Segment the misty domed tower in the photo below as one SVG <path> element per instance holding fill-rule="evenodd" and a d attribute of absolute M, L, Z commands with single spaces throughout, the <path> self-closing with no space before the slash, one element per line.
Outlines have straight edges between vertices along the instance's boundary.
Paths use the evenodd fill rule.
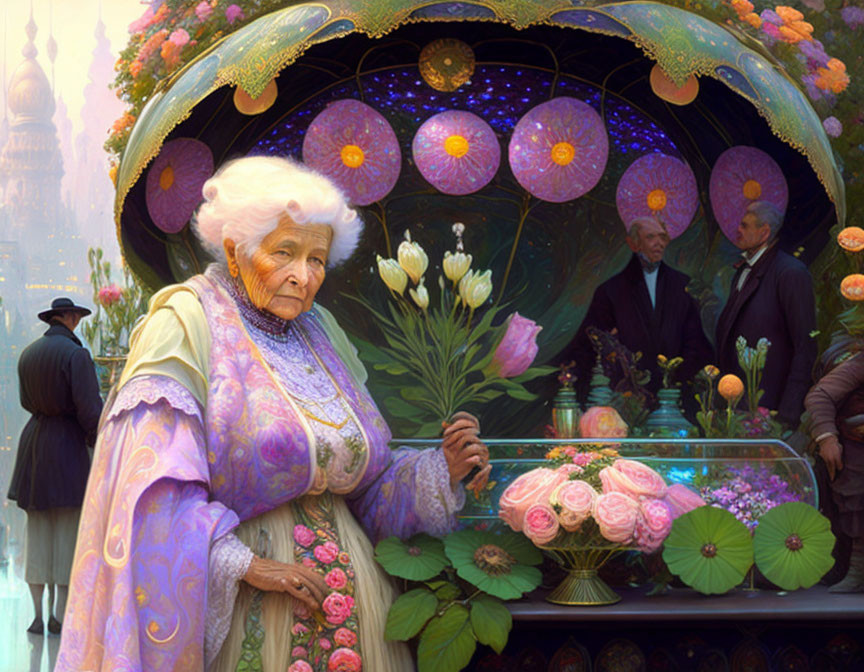
<path fill-rule="evenodd" d="M 60 187 L 63 174 L 63 164 L 55 127 L 52 120 L 55 110 L 55 100 L 49 80 L 36 59 L 37 51 L 34 43 L 37 27 L 31 15 L 25 31 L 29 40 L 22 50 L 24 59 L 11 76 L 7 92 L 8 108 L 12 115 L 9 124 L 7 142 L 0 155 L 0 184 L 3 188 L 3 200 L 13 230 L 2 232 L 7 237 L 29 230 L 31 226 L 60 219 L 61 198 Z"/>

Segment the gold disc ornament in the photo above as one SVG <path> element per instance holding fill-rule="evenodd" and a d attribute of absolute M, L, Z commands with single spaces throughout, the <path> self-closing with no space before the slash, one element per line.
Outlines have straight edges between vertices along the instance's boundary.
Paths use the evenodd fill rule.
<path fill-rule="evenodd" d="M 427 84 L 438 91 L 449 92 L 454 91 L 469 81 L 474 72 L 475 66 L 475 57 L 472 48 L 460 39 L 443 38 L 432 42 L 426 45 L 421 52 L 419 62 L 419 68 L 421 75 Z"/>
<path fill-rule="evenodd" d="M 270 108 L 274 103 L 278 94 L 278 90 L 276 82 L 274 77 L 267 85 L 262 93 L 257 97 L 253 98 L 240 86 L 236 87 L 233 99 L 236 108 L 241 114 L 252 116 L 262 113 Z"/>
<path fill-rule="evenodd" d="M 652 90 L 658 97 L 670 103 L 681 106 L 690 104 L 694 101 L 698 94 L 699 90 L 699 85 L 698 80 L 695 75 L 690 75 L 682 87 L 678 87 L 675 83 L 658 64 L 655 64 L 650 73 L 649 79 Z"/>

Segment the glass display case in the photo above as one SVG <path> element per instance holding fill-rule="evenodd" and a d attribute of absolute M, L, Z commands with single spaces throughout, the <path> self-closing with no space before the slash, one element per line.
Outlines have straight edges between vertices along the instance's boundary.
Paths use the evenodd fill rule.
<path fill-rule="evenodd" d="M 799 501 L 818 506 L 818 494 L 811 464 L 781 440 L 691 439 L 632 439 L 486 439 L 493 467 L 490 478 L 491 488 L 478 499 L 469 492 L 461 517 L 466 525 L 484 528 L 497 526 L 497 503 L 504 490 L 520 474 L 544 464 L 549 451 L 573 447 L 578 452 L 615 448 L 621 457 L 638 460 L 651 467 L 663 476 L 669 484 L 676 483 L 685 485 L 701 495 L 706 502 L 729 510 L 752 528 L 764 512 L 787 501 Z M 427 447 L 436 443 L 428 440 L 394 440 L 394 446 Z"/>

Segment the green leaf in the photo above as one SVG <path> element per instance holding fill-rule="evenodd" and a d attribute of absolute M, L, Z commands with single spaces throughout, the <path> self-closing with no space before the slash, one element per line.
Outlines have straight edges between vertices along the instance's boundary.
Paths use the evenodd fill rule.
<path fill-rule="evenodd" d="M 444 581 L 446 582 L 441 582 L 442 585 L 438 586 L 435 590 L 435 594 L 438 599 L 442 601 L 448 601 L 456 599 L 462 592 L 460 588 L 453 583 Z"/>
<path fill-rule="evenodd" d="M 493 648 L 499 655 L 506 645 L 512 625 L 512 617 L 509 611 L 501 601 L 491 596 L 481 595 L 472 602 L 470 615 L 471 623 L 478 641 Z"/>
<path fill-rule="evenodd" d="M 423 387 L 415 386 L 400 387 L 400 394 L 403 399 L 410 401 L 421 401 L 428 402 L 431 396 L 429 390 Z"/>
<path fill-rule="evenodd" d="M 424 588 L 418 588 L 407 592 L 394 601 L 388 613 L 385 629 L 385 639 L 391 640 L 407 641 L 416 635 L 434 615 L 438 605 L 438 601 L 433 593 Z"/>
<path fill-rule="evenodd" d="M 403 542 L 393 535 L 379 542 L 375 548 L 375 559 L 390 575 L 416 581 L 423 581 L 433 578 L 443 570 L 449 563 L 444 551 L 443 543 L 439 540 L 424 534 L 418 534 Z"/>
<path fill-rule="evenodd" d="M 480 392 L 472 396 L 472 401 L 481 402 L 488 402 L 493 400 L 503 395 L 505 393 L 501 390 L 490 389 Z"/>
<path fill-rule="evenodd" d="M 420 408 L 397 397 L 386 397 L 383 403 L 384 407 L 394 416 L 413 420 L 418 420 L 424 416 L 425 412 Z"/>
<path fill-rule="evenodd" d="M 415 438 L 436 438 L 440 435 L 442 428 L 440 421 L 433 421 L 421 424 L 413 435 Z"/>
<path fill-rule="evenodd" d="M 421 636 L 418 649 L 418 672 L 458 672 L 468 665 L 476 648 L 476 640 L 470 623 L 468 610 L 460 605 L 454 605 L 441 616 L 433 618 L 426 627 Z"/>
<path fill-rule="evenodd" d="M 389 362 L 385 363 L 378 363 L 374 364 L 373 369 L 383 371 L 391 375 L 397 376 L 409 373 L 409 370 L 400 364 L 393 362 Z"/>
<path fill-rule="evenodd" d="M 522 374 L 511 379 L 514 383 L 523 383 L 534 379 L 538 377 L 549 375 L 557 371 L 557 367 L 547 366 L 540 366 L 538 367 L 532 367 L 528 369 Z"/>
<path fill-rule="evenodd" d="M 512 388 L 508 387 L 506 391 L 507 395 L 515 399 L 523 401 L 532 401 L 537 399 L 537 395 L 528 391 L 520 386 L 521 387 L 516 388 Z"/>

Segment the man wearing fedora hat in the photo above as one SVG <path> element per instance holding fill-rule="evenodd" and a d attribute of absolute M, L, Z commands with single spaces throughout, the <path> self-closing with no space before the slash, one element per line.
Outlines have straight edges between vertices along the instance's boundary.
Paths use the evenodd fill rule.
<path fill-rule="evenodd" d="M 90 465 L 90 457 L 87 447 L 94 445 L 102 405 L 97 378 L 91 356 L 74 333 L 79 321 L 92 312 L 67 298 L 56 298 L 48 310 L 39 313 L 38 318 L 50 325 L 44 335 L 24 349 L 18 363 L 21 404 L 32 416 L 22 431 L 8 497 L 27 512 L 27 545 L 25 578 L 30 587 L 36 616 L 27 631 L 43 635 L 42 594 L 48 585 L 49 632 L 59 633 L 66 600 L 79 516 Z"/>

